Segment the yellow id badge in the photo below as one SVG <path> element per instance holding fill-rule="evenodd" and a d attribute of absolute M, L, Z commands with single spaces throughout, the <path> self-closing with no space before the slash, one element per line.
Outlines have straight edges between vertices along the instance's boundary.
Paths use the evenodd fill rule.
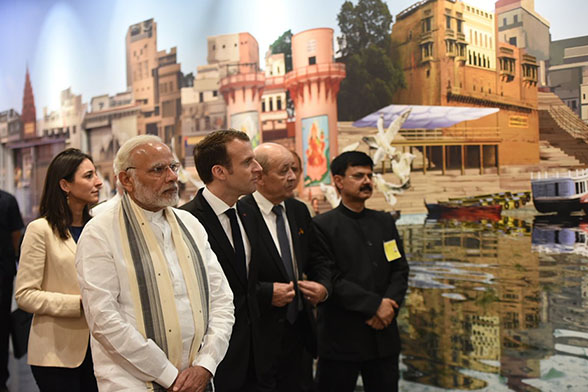
<path fill-rule="evenodd" d="M 399 259 L 401 256 L 397 245 L 396 240 L 392 240 L 384 242 L 384 248 L 386 257 L 388 262 L 390 262 Z"/>

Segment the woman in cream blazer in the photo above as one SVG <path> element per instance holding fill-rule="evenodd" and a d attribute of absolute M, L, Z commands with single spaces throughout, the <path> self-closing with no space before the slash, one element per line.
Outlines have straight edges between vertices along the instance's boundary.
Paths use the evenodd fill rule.
<path fill-rule="evenodd" d="M 19 268 L 17 273 L 15 298 L 20 308 L 34 314 L 29 338 L 28 361 L 41 392 L 52 391 L 97 391 L 89 346 L 89 331 L 85 320 L 74 261 L 77 240 L 85 223 L 90 219 L 88 207 L 98 201 L 98 192 L 102 184 L 97 175 L 91 157 L 76 149 L 66 149 L 54 158 L 48 168 L 40 204 L 40 218 L 30 223 L 26 230 L 21 249 Z"/>

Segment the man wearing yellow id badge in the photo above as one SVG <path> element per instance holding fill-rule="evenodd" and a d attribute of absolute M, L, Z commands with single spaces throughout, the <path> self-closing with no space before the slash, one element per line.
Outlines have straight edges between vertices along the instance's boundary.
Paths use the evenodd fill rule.
<path fill-rule="evenodd" d="M 352 392 L 355 388 L 358 376 L 361 372 L 365 392 L 389 392 L 398 390 L 398 361 L 400 350 L 400 341 L 396 318 L 407 289 L 409 268 L 393 218 L 390 214 L 365 208 L 365 203 L 373 194 L 373 162 L 367 154 L 358 151 L 344 152 L 333 160 L 331 167 L 334 183 L 343 200 L 337 208 L 314 218 L 319 234 L 329 249 L 334 264 L 332 293 L 318 309 L 318 348 L 319 358 L 317 380 L 320 391 Z"/>

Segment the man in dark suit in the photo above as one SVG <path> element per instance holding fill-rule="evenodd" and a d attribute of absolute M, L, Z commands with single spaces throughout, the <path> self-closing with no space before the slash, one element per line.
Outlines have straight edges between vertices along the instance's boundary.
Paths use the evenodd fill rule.
<path fill-rule="evenodd" d="M 264 356 L 271 367 L 266 379 L 278 392 L 312 390 L 312 357 L 316 355 L 316 325 L 313 311 L 315 306 L 326 299 L 331 288 L 330 262 L 322 245 L 317 239 L 312 221 L 307 208 L 304 204 L 292 198 L 296 180 L 294 171 L 295 159 L 289 150 L 279 144 L 265 143 L 255 148 L 255 155 L 263 170 L 257 184 L 257 191 L 241 199 L 237 204 L 253 207 L 259 224 L 260 248 L 253 251 L 259 258 L 258 293 L 261 315 L 260 331 L 264 337 Z"/>
<path fill-rule="evenodd" d="M 13 291 L 13 282 L 16 271 L 16 256 L 18 253 L 21 234 L 24 225 L 16 199 L 9 193 L 0 190 L 0 315 L 4 321 L 0 323 L 0 392 L 7 391 L 6 382 L 9 377 L 8 371 L 10 315 Z"/>
<path fill-rule="evenodd" d="M 351 392 L 355 390 L 358 373 L 362 374 L 364 388 L 368 392 L 392 392 L 398 390 L 398 359 L 400 351 L 400 340 L 396 319 L 397 313 L 407 290 L 409 269 L 394 220 L 390 214 L 365 208 L 365 201 L 371 197 L 373 190 L 372 176 L 373 164 L 371 158 L 363 152 L 353 151 L 343 153 L 333 160 L 331 168 L 335 185 L 343 200 L 337 208 L 314 218 L 317 230 L 332 255 L 334 280 L 332 296 L 319 308 L 318 336 L 319 341 L 318 385 L 321 392 Z"/>
<path fill-rule="evenodd" d="M 199 191 L 193 200 L 181 207 L 196 216 L 207 231 L 209 242 L 219 261 L 233 291 L 235 311 L 235 321 L 226 356 L 219 365 L 214 378 L 215 390 L 220 392 L 235 391 L 265 391 L 258 381 L 262 372 L 260 367 L 262 355 L 258 349 L 261 343 L 256 328 L 258 324 L 259 312 L 256 296 L 256 280 L 257 268 L 255 259 L 251 257 L 251 248 L 256 238 L 256 224 L 253 220 L 254 210 L 246 204 L 236 208 L 236 202 L 240 196 L 252 193 L 256 188 L 256 181 L 261 171 L 261 167 L 256 160 L 248 137 L 245 133 L 234 130 L 222 130 L 211 133 L 195 146 L 194 159 L 200 177 L 206 186 Z"/>

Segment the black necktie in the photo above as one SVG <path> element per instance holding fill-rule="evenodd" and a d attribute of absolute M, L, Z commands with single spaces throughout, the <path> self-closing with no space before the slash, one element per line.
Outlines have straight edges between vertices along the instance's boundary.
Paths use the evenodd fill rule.
<path fill-rule="evenodd" d="M 272 211 L 276 216 L 277 235 L 280 248 L 281 258 L 287 273 L 290 280 L 293 281 L 296 289 L 296 280 L 293 272 L 292 257 L 287 233 L 283 216 L 282 205 L 275 205 L 272 209 Z M 296 304 L 298 301 L 298 296 L 296 296 L 291 303 L 288 304 L 287 313 L 287 319 L 290 324 L 294 324 L 297 317 L 297 308 Z"/>
<path fill-rule="evenodd" d="M 289 241 L 282 213 L 282 205 L 275 205 L 272 209 L 272 211 L 276 216 L 277 233 L 281 256 L 284 266 L 288 275 L 288 278 L 292 281 L 294 281 L 294 276 L 292 264 L 292 259 Z"/>
<path fill-rule="evenodd" d="M 235 257 L 234 261 L 238 274 L 245 280 L 247 280 L 246 263 L 245 249 L 244 248 L 243 241 L 240 229 L 235 210 L 234 208 L 231 208 L 227 210 L 226 209 L 225 214 L 229 217 L 233 241 L 233 245 L 235 253 Z"/>

